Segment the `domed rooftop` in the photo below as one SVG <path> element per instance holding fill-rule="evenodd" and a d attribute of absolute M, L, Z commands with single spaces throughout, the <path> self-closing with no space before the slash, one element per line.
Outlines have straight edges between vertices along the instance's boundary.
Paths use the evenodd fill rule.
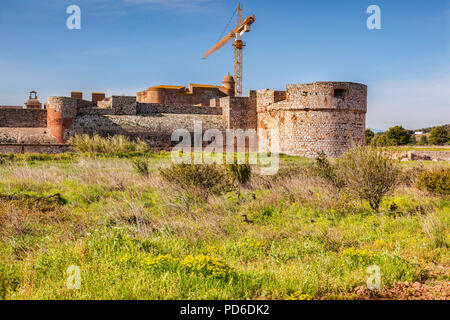
<path fill-rule="evenodd" d="M 224 77 L 223 82 L 234 82 L 234 79 L 229 73 Z"/>
<path fill-rule="evenodd" d="M 31 109 L 41 109 L 42 107 L 42 105 L 37 98 L 37 92 L 35 91 L 31 91 L 29 97 L 28 101 L 25 104 L 26 108 Z"/>

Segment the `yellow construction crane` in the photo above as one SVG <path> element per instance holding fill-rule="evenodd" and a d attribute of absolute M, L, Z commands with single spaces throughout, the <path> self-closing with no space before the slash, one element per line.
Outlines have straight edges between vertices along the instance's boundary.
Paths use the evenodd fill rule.
<path fill-rule="evenodd" d="M 238 3 L 236 22 L 236 27 L 227 35 L 223 38 L 215 45 L 203 55 L 203 59 L 205 59 L 221 48 L 226 44 L 233 39 L 235 39 L 233 45 L 235 52 L 234 67 L 235 79 L 235 96 L 242 96 L 242 73 L 243 63 L 242 50 L 245 45 L 242 40 L 242 37 L 245 32 L 249 32 L 251 30 L 250 26 L 255 22 L 255 17 L 254 15 L 247 17 L 242 23 L 242 11 L 240 5 Z"/>

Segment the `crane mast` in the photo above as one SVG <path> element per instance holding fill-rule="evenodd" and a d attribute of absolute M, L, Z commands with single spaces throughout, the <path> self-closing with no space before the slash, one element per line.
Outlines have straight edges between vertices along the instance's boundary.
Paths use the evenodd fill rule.
<path fill-rule="evenodd" d="M 208 51 L 203 55 L 203 59 L 205 59 L 221 48 L 227 43 L 233 39 L 234 39 L 233 48 L 234 46 L 234 69 L 235 91 L 235 96 L 242 96 L 242 86 L 243 64 L 243 48 L 245 45 L 242 39 L 243 34 L 250 31 L 250 27 L 255 21 L 255 17 L 254 15 L 247 17 L 242 23 L 242 11 L 239 3 L 238 6 L 236 20 L 236 28 L 232 30 L 229 34 L 222 39 Z"/>

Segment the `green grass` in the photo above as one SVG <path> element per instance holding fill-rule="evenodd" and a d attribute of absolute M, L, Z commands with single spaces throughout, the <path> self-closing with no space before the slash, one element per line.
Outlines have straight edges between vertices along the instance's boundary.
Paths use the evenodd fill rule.
<path fill-rule="evenodd" d="M 422 146 L 424 147 L 416 146 L 398 146 L 396 147 L 388 147 L 388 149 L 395 151 L 450 151 L 450 146 L 438 146 L 432 147 Z"/>
<path fill-rule="evenodd" d="M 315 178 L 304 175 L 312 160 L 303 158 L 282 156 L 280 173 L 273 177 L 254 177 L 249 187 L 241 190 L 240 202 L 233 192 L 196 203 L 187 213 L 182 202 L 159 176 L 158 167 L 170 165 L 170 155 L 148 154 L 149 176 L 139 175 L 134 169 L 131 159 L 120 157 L 57 156 L 53 159 L 28 159 L 23 155 L 0 164 L 0 244 L 0 298 L 9 299 L 226 299 L 351 298 L 356 286 L 365 286 L 368 276 L 366 270 L 369 265 L 378 265 L 382 273 L 382 285 L 389 288 L 399 281 L 430 283 L 434 281 L 449 281 L 450 253 L 450 199 L 430 195 L 411 186 L 401 185 L 391 196 L 384 198 L 379 215 L 372 213 L 368 204 L 344 195 L 337 196 Z M 67 268 L 73 264 L 81 268 L 81 290 L 67 289 Z M 57 193 L 62 194 L 63 204 L 42 199 Z M 253 223 L 246 223 L 240 214 L 246 214 Z M 427 168 L 437 164 L 427 163 Z"/>

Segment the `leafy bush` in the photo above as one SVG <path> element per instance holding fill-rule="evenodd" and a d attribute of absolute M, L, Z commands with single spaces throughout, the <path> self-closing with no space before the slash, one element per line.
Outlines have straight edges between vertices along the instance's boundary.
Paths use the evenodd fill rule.
<path fill-rule="evenodd" d="M 240 185 L 244 185 L 250 181 L 252 172 L 251 170 L 251 166 L 250 165 L 246 163 L 242 164 L 235 163 L 233 164 L 226 165 L 227 168 L 231 174 L 235 181 L 237 181 Z"/>
<path fill-rule="evenodd" d="M 117 135 L 109 137 L 102 137 L 98 135 L 91 136 L 87 135 L 76 135 L 70 138 L 68 142 L 72 147 L 76 151 L 80 153 L 91 153 L 110 154 L 114 154 L 136 152 L 147 152 L 149 149 L 147 144 L 143 140 L 137 139 L 136 141 L 132 141 L 127 137 L 121 135 Z"/>
<path fill-rule="evenodd" d="M 444 195 L 450 195 L 450 169 L 446 168 L 434 168 L 434 169 L 423 172 L 419 177 L 417 182 L 417 186 L 422 189 L 424 189 L 432 193 Z"/>
<path fill-rule="evenodd" d="M 217 258 L 210 257 L 205 255 L 193 256 L 189 255 L 182 260 L 180 264 L 180 269 L 186 272 L 191 275 L 195 275 L 207 278 L 226 278 L 232 275 L 234 272 L 233 268 L 228 265 L 223 261 Z"/>
<path fill-rule="evenodd" d="M 433 145 L 442 145 L 446 143 L 450 140 L 449 132 L 448 131 L 445 127 L 441 126 L 435 128 L 431 130 L 429 139 L 429 143 Z"/>
<path fill-rule="evenodd" d="M 173 188 L 181 193 L 188 198 L 199 200 L 206 200 L 210 194 L 219 195 L 234 190 L 233 181 L 229 173 L 221 167 L 215 164 L 172 164 L 170 167 L 159 170 L 162 178 L 172 185 Z"/>
<path fill-rule="evenodd" d="M 326 154 L 322 151 L 320 151 L 315 159 L 314 170 L 318 176 L 329 182 L 334 187 L 339 190 L 343 188 L 345 183 L 341 177 L 337 173 L 337 168 L 328 161 Z"/>
<path fill-rule="evenodd" d="M 374 211 L 378 212 L 382 198 L 392 190 L 397 183 L 400 171 L 398 167 L 392 158 L 385 150 L 374 147 L 365 147 L 359 146 L 348 150 L 344 154 L 338 161 L 338 171 L 350 193 L 351 193 L 363 200 L 367 200 Z"/>
<path fill-rule="evenodd" d="M 137 173 L 143 176 L 148 176 L 150 172 L 147 160 L 139 158 L 136 158 L 132 160 L 132 163 L 133 167 Z"/>

